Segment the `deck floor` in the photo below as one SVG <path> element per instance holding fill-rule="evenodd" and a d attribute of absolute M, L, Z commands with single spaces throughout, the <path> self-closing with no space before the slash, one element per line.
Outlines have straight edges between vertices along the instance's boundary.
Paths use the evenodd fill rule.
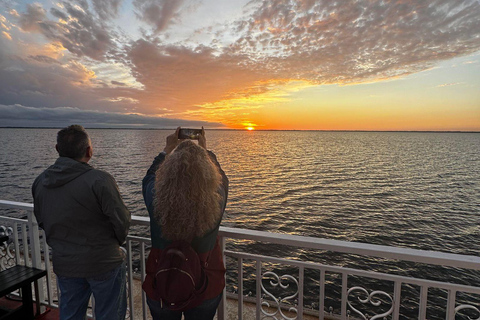
<path fill-rule="evenodd" d="M 59 309 L 53 308 L 47 308 L 47 310 L 42 314 L 36 317 L 35 316 L 35 320 L 60 320 Z M 233 320 L 237 319 L 237 307 L 238 309 L 237 301 L 232 299 L 227 299 L 227 313 L 226 320 Z M 10 309 L 14 309 L 19 306 L 22 302 L 4 298 L 0 298 L 0 307 Z M 255 305 L 250 303 L 244 303 L 244 319 L 255 319 Z M 319 319 L 317 317 L 304 315 L 303 319 L 310 320 Z M 139 314 L 135 318 L 141 319 L 142 318 Z M 147 319 L 151 319 L 149 314 Z M 213 318 L 217 320 L 217 317 Z M 326 319 L 330 319 L 328 316 Z"/>
<path fill-rule="evenodd" d="M 34 318 L 37 320 L 58 320 L 60 319 L 59 310 L 57 309 L 47 309 L 47 311 L 40 315 Z"/>
<path fill-rule="evenodd" d="M 60 318 L 58 309 L 51 308 L 47 308 L 45 312 L 38 316 L 34 318 L 37 320 L 57 320 Z M 16 299 L 12 299 L 4 297 L 0 298 L 0 308 L 11 309 L 15 309 L 21 306 L 21 302 Z M 35 305 L 34 303 L 34 308 L 36 308 Z"/>

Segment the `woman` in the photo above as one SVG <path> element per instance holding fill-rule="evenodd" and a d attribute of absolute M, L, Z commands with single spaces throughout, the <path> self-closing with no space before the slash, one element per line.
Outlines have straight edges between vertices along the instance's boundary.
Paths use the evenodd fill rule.
<path fill-rule="evenodd" d="M 154 160 L 143 181 L 142 189 L 144 198 L 150 217 L 152 248 L 147 261 L 146 276 L 143 286 L 147 296 L 147 302 L 154 320 L 175 319 L 180 320 L 183 312 L 186 320 L 193 319 L 213 319 L 220 301 L 225 283 L 224 275 L 225 271 L 222 254 L 217 237 L 219 227 L 226 205 L 228 190 L 228 179 L 211 151 L 207 151 L 205 133 L 203 129 L 198 141 L 198 145 L 190 140 L 178 140 L 179 127 L 175 133 L 167 137 L 165 148 Z M 173 242 L 178 240 L 187 240 L 198 254 L 208 281 L 208 285 L 195 301 L 194 306 L 186 311 L 175 311 L 167 308 L 163 301 L 159 301 L 154 289 L 155 283 L 156 265 L 162 255 L 162 251 Z"/>

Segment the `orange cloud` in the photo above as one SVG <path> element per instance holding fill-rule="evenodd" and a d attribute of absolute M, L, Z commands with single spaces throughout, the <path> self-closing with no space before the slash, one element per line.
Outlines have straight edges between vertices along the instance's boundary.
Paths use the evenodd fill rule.
<path fill-rule="evenodd" d="M 19 17 L 20 16 L 16 10 L 15 9 L 11 9 L 9 12 L 9 14 L 15 17 Z"/>
<path fill-rule="evenodd" d="M 89 69 L 85 66 L 79 62 L 72 60 L 70 63 L 64 66 L 69 72 L 71 75 L 71 79 L 72 83 L 74 83 L 78 85 L 86 85 L 88 86 L 92 85 L 92 80 L 96 78 L 96 76 L 95 72 Z"/>
<path fill-rule="evenodd" d="M 302 81 L 291 82 L 279 81 L 272 81 L 271 83 L 267 82 L 258 83 L 262 89 L 257 92 L 248 91 L 243 93 L 233 94 L 228 98 L 211 103 L 207 103 L 197 106 L 198 108 L 188 110 L 182 113 L 167 114 L 169 116 L 174 115 L 178 117 L 193 119 L 206 119 L 210 121 L 220 121 L 230 127 L 233 128 L 256 127 L 265 128 L 265 124 L 258 120 L 259 110 L 265 108 L 290 101 L 290 94 L 312 86 L 312 84 Z"/>
<path fill-rule="evenodd" d="M 11 40 L 12 40 L 12 38 L 10 34 L 5 31 L 2 31 L 2 34 L 6 39 Z"/>

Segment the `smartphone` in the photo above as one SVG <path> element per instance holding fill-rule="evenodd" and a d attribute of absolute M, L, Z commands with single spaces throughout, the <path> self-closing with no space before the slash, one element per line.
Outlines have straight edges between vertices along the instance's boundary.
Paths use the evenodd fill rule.
<path fill-rule="evenodd" d="M 181 128 L 179 131 L 178 138 L 181 139 L 187 139 L 198 140 L 202 132 L 202 129 L 197 129 Z"/>

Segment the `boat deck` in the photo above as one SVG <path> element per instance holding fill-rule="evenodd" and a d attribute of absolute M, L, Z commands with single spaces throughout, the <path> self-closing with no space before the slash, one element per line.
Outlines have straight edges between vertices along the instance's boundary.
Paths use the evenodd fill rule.
<path fill-rule="evenodd" d="M 55 308 L 47 308 L 45 312 L 35 317 L 36 320 L 56 320 L 60 319 L 60 317 L 59 310 Z M 9 298 L 4 297 L 0 298 L 0 306 L 1 308 L 10 309 L 15 309 L 21 306 L 21 301 L 16 298 Z M 34 303 L 34 310 L 36 308 Z"/>

